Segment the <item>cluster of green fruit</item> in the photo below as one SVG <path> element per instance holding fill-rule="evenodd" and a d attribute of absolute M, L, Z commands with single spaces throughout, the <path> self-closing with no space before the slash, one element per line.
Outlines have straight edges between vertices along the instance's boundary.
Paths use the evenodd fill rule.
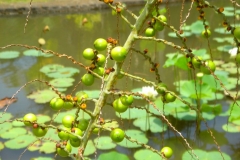
<path fill-rule="evenodd" d="M 134 99 L 132 95 L 123 95 L 125 96 L 121 96 L 120 98 L 115 99 L 113 103 L 113 107 L 116 112 L 122 113 L 126 111 L 130 105 L 132 105 Z"/>
<path fill-rule="evenodd" d="M 177 99 L 176 98 L 171 92 L 164 92 L 168 89 L 167 88 L 166 84 L 161 82 L 161 83 L 158 84 L 156 88 L 155 88 L 159 95 L 160 93 L 161 97 L 161 98 L 164 103 L 168 103 L 173 102 Z"/>
<path fill-rule="evenodd" d="M 208 75 L 215 71 L 216 67 L 215 63 L 211 60 L 208 60 L 204 61 L 204 66 L 202 63 L 202 58 L 200 56 L 196 56 L 191 58 L 191 63 L 195 69 L 200 69 L 201 72 Z"/>
<path fill-rule="evenodd" d="M 240 27 L 236 27 L 233 32 L 234 37 L 238 40 L 240 40 Z M 240 52 L 239 54 L 240 51 L 238 50 L 238 54 L 236 56 L 236 61 L 239 65 L 240 63 Z"/>
<path fill-rule="evenodd" d="M 164 26 L 161 22 L 157 21 L 159 20 L 162 21 L 166 23 L 167 22 L 167 18 L 163 15 L 160 15 L 156 18 L 159 19 L 157 20 L 154 19 L 150 22 L 149 21 L 149 26 L 145 31 L 145 35 L 148 37 L 153 37 L 155 35 L 156 31 L 162 31 L 164 28 Z"/>
<path fill-rule="evenodd" d="M 92 62 L 91 66 L 88 68 L 100 76 L 103 76 L 105 72 L 105 70 L 103 67 L 103 66 L 105 63 L 106 59 L 105 55 L 98 53 L 98 52 L 106 50 L 108 46 L 108 44 L 112 46 L 117 44 L 117 41 L 111 38 L 110 38 L 107 40 L 106 40 L 102 38 L 99 38 L 94 41 L 94 49 L 90 48 L 86 48 L 83 52 L 82 54 L 85 59 L 87 60 L 91 60 Z M 123 62 L 126 57 L 127 53 L 126 49 L 124 47 L 120 46 L 115 46 L 111 51 L 110 55 L 112 59 L 118 62 Z M 86 86 L 90 86 L 94 83 L 95 77 L 91 73 L 87 73 L 83 75 L 81 79 L 82 83 L 86 85 Z"/>

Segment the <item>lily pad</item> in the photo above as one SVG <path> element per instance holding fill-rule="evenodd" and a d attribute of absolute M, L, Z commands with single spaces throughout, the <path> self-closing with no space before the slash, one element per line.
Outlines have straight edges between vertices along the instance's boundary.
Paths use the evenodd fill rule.
<path fill-rule="evenodd" d="M 118 128 L 119 126 L 118 122 L 116 121 L 110 121 L 112 122 L 104 123 L 103 126 L 105 128 Z M 110 120 L 106 119 L 105 122 L 106 122 Z"/>
<path fill-rule="evenodd" d="M 218 160 L 222 159 L 222 157 L 220 153 L 221 152 L 215 151 L 210 151 L 210 152 L 198 149 L 195 149 L 194 152 L 198 157 L 201 160 L 207 160 L 220 159 Z M 194 155 L 190 155 L 191 151 L 189 154 L 189 151 L 185 151 L 183 155 L 182 156 L 182 160 L 188 160 L 192 159 L 193 160 L 197 159 Z M 231 157 L 227 154 L 226 153 L 222 153 L 225 160 L 231 160 Z"/>
<path fill-rule="evenodd" d="M 55 160 L 53 158 L 47 157 L 38 157 L 34 158 L 29 159 L 31 160 Z"/>
<path fill-rule="evenodd" d="M 112 142 L 112 139 L 108 136 L 105 136 L 97 138 L 94 140 L 94 144 L 95 143 L 97 148 L 103 150 L 107 150 L 112 149 L 116 147 L 116 144 Z"/>
<path fill-rule="evenodd" d="M 204 26 L 202 21 L 197 21 L 191 24 L 191 32 L 195 34 L 199 34 L 197 35 L 202 34 L 200 33 L 204 30 Z"/>
<path fill-rule="evenodd" d="M 240 126 L 232 123 L 228 123 L 230 124 L 224 124 L 222 127 L 223 130 L 227 132 L 234 133 L 239 133 L 240 131 Z"/>
<path fill-rule="evenodd" d="M 51 119 L 49 116 L 45 115 L 37 115 L 37 122 L 41 124 L 42 123 L 43 124 L 50 121 Z"/>
<path fill-rule="evenodd" d="M 52 80 L 51 79 L 50 84 L 53 85 L 55 87 L 68 87 L 72 86 L 74 81 L 76 80 L 72 78 L 57 78 Z"/>
<path fill-rule="evenodd" d="M 50 100 L 56 97 L 58 97 L 58 95 L 53 91 L 49 89 L 45 89 L 43 90 L 39 90 L 34 92 L 27 96 L 27 98 L 31 99 L 35 99 L 33 100 L 37 103 L 46 103 L 52 101 Z"/>
<path fill-rule="evenodd" d="M 10 113 L 5 112 L 4 114 L 4 112 L 0 112 L 0 123 L 1 123 L 5 121 L 10 120 L 12 118 L 12 114 Z"/>
<path fill-rule="evenodd" d="M 41 68 L 40 71 L 41 72 L 45 74 L 54 73 L 63 68 L 64 68 L 64 66 L 59 64 L 48 64 L 50 65 L 46 65 Z"/>
<path fill-rule="evenodd" d="M 181 33 L 181 37 L 189 37 L 193 34 L 192 33 L 188 31 L 184 31 L 182 35 Z M 169 31 L 168 36 L 174 38 L 178 38 L 175 32 L 170 32 Z"/>
<path fill-rule="evenodd" d="M 39 151 L 42 153 L 47 153 L 45 154 L 54 153 L 56 150 L 56 143 L 52 142 L 44 142 L 40 148 Z"/>
<path fill-rule="evenodd" d="M 142 117 L 146 117 L 147 114 L 145 110 L 143 110 L 135 108 L 128 108 L 125 112 L 120 114 L 116 113 L 117 116 L 122 118 L 123 119 L 134 119 Z"/>
<path fill-rule="evenodd" d="M 81 72 L 77 69 L 72 67 L 66 67 L 58 69 L 56 72 L 47 73 L 46 75 L 51 78 L 66 78 L 71 77 L 75 74 Z"/>
<path fill-rule="evenodd" d="M 218 33 L 225 34 L 230 34 L 230 32 L 225 29 L 227 28 L 221 28 L 223 27 L 219 28 L 215 28 L 214 31 Z"/>
<path fill-rule="evenodd" d="M 25 51 L 22 53 L 26 56 L 28 56 L 41 57 L 39 56 L 44 57 L 49 57 L 53 56 L 53 54 L 47 53 L 41 52 L 43 51 L 32 49 L 30 49 Z"/>
<path fill-rule="evenodd" d="M 1 138 L 6 139 L 10 139 L 20 136 L 18 135 L 23 135 L 27 133 L 27 130 L 24 128 L 17 127 L 19 128 L 15 127 L 17 128 L 13 128 L 1 134 Z"/>
<path fill-rule="evenodd" d="M 174 115 L 173 116 L 178 119 L 183 120 L 191 121 L 196 120 L 196 116 L 197 116 L 195 111 L 190 110 L 186 112 L 178 112 Z"/>
<path fill-rule="evenodd" d="M 125 134 L 128 136 L 135 140 L 136 140 L 141 143 L 147 144 L 148 140 L 145 134 L 145 133 L 142 132 L 138 130 L 127 130 L 126 129 Z M 134 142 L 132 142 L 130 141 L 125 138 L 124 139 L 124 140 L 117 144 L 123 147 L 130 148 L 137 148 L 142 146 Z"/>
<path fill-rule="evenodd" d="M 134 153 L 134 158 L 137 160 L 160 160 L 161 158 L 161 156 L 154 152 L 146 149 L 141 149 Z"/>
<path fill-rule="evenodd" d="M 9 140 L 4 143 L 7 148 L 12 149 L 20 149 L 25 148 L 38 139 L 35 136 L 31 135 L 21 135 L 13 139 Z"/>
<path fill-rule="evenodd" d="M 26 125 L 22 122 L 18 121 L 13 121 L 12 124 L 14 127 L 22 127 Z M 22 120 L 22 119 L 21 118 L 21 120 Z"/>
<path fill-rule="evenodd" d="M 234 47 L 230 45 L 225 45 L 217 47 L 217 50 L 223 52 L 227 52 Z"/>
<path fill-rule="evenodd" d="M 28 150 L 34 152 L 32 151 L 36 151 L 39 150 L 42 144 L 42 141 L 38 140 L 40 141 L 36 141 L 28 147 Z"/>
<path fill-rule="evenodd" d="M 92 154 L 95 153 L 96 149 L 94 144 L 92 140 L 89 140 L 87 143 L 84 153 L 84 156 L 87 156 Z M 72 152 L 70 153 L 74 153 L 77 154 L 78 152 L 78 147 L 72 147 Z"/>
<path fill-rule="evenodd" d="M 3 148 L 4 150 L 4 145 L 1 141 L 0 143 L 0 152 Z"/>
<path fill-rule="evenodd" d="M 0 134 L 1 134 L 12 128 L 12 123 L 8 122 L 5 123 L 1 124 L 0 125 Z"/>
<path fill-rule="evenodd" d="M 113 151 L 106 153 L 102 153 L 98 158 L 98 160 L 114 160 L 112 159 L 117 160 L 129 160 L 128 156 L 124 154 L 116 152 L 117 151 Z"/>
<path fill-rule="evenodd" d="M 59 141 L 60 139 L 57 135 L 58 133 L 56 129 L 54 129 L 50 128 L 50 130 L 49 128 L 45 136 L 43 137 L 47 139 L 48 139 L 48 138 L 52 140 Z"/>
<path fill-rule="evenodd" d="M 133 126 L 139 127 L 142 131 L 146 131 L 149 130 L 154 133 L 161 132 L 163 132 L 167 130 L 167 125 L 163 123 L 162 122 L 159 118 L 153 117 L 148 117 L 150 118 L 144 117 L 140 118 L 139 118 L 135 120 L 134 120 L 133 124 L 135 125 Z"/>
<path fill-rule="evenodd" d="M 19 57 L 20 53 L 17 51 L 3 51 L 1 52 L 0 53 L 0 59 L 13 59 Z"/>

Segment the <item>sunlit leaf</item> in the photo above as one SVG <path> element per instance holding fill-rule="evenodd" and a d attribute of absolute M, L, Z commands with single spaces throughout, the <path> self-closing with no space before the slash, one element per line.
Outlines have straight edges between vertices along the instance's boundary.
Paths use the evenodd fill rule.
<path fill-rule="evenodd" d="M 49 128 L 45 136 L 43 137 L 47 139 L 48 138 L 52 140 L 59 141 L 60 139 L 57 135 L 58 133 L 56 129 L 54 129 L 50 128 L 50 130 Z"/>
<path fill-rule="evenodd" d="M 27 133 L 27 130 L 24 128 L 17 127 L 13 128 L 1 134 L 1 138 L 5 139 L 9 139 L 17 137 L 20 135 L 23 135 Z"/>
<path fill-rule="evenodd" d="M 230 34 L 230 32 L 225 29 L 227 28 L 221 28 L 223 27 L 219 28 L 215 28 L 214 31 L 218 33 L 225 34 Z"/>
<path fill-rule="evenodd" d="M 20 53 L 17 51 L 3 51 L 1 52 L 0 53 L 0 59 L 13 59 L 18 57 Z"/>
<path fill-rule="evenodd" d="M 0 112 L 0 116 L 2 117 L 0 118 L 0 123 L 1 123 L 8 120 L 12 118 L 12 114 L 11 113 L 7 113 L 7 112 Z M 1 124 L 0 125 L 1 125 Z"/>
<path fill-rule="evenodd" d="M 57 78 L 52 80 L 49 82 L 49 83 L 55 87 L 68 87 L 72 86 L 74 81 L 76 80 L 72 78 Z"/>
<path fill-rule="evenodd" d="M 162 122 L 159 118 L 153 117 L 141 117 L 143 118 L 139 118 L 135 120 L 134 120 L 133 124 L 135 125 L 133 126 L 139 127 L 142 131 L 146 131 L 149 130 L 154 133 L 161 132 L 163 132 L 167 130 L 167 128 L 166 124 L 162 123 Z"/>
<path fill-rule="evenodd" d="M 8 122 L 5 123 L 1 124 L 0 125 L 0 134 L 1 134 L 12 128 L 12 123 Z"/>
<path fill-rule="evenodd" d="M 18 121 L 13 121 L 12 124 L 14 127 L 22 127 L 26 125 L 22 122 Z"/>
<path fill-rule="evenodd" d="M 100 154 L 99 158 L 97 159 L 100 160 L 129 160 L 128 156 L 124 154 L 114 151 L 109 152 Z"/>
<path fill-rule="evenodd" d="M 37 115 L 37 122 L 41 124 L 41 123 L 45 123 L 50 121 L 51 119 L 49 116 L 45 115 Z"/>
<path fill-rule="evenodd" d="M 40 70 L 40 72 L 47 74 L 54 73 L 63 68 L 64 68 L 64 66 L 59 64 L 51 64 L 43 66 Z"/>
<path fill-rule="evenodd" d="M 32 145 L 28 147 L 28 150 L 34 152 L 32 151 L 36 151 L 39 150 L 42 144 L 42 141 L 35 141 L 34 144 L 30 144 Z"/>
<path fill-rule="evenodd" d="M 94 143 L 95 143 L 97 148 L 103 150 L 107 150 L 112 149 L 116 147 L 116 144 L 112 142 L 112 139 L 108 136 L 104 136 L 94 139 Z"/>
<path fill-rule="evenodd" d="M 141 117 L 145 117 L 147 115 L 146 112 L 146 111 L 140 109 L 134 108 L 128 108 L 125 112 L 120 114 L 118 113 L 116 113 L 117 116 L 122 118 L 123 119 L 133 119 Z"/>
<path fill-rule="evenodd" d="M 197 21 L 191 24 L 191 32 L 195 34 L 202 34 L 200 33 L 204 30 L 204 26 L 202 21 Z"/>
<path fill-rule="evenodd" d="M 34 158 L 29 159 L 31 160 L 55 160 L 53 158 L 47 157 L 38 157 Z"/>
<path fill-rule="evenodd" d="M 49 154 L 50 153 L 54 153 L 56 150 L 56 143 L 52 142 L 44 142 L 40 148 L 39 151 L 43 153 Z"/>
<path fill-rule="evenodd" d="M 193 34 L 192 33 L 188 31 L 184 31 L 183 34 L 180 35 L 183 37 L 189 37 Z M 177 38 L 177 36 L 175 32 L 170 32 L 169 31 L 168 36 L 173 38 Z"/>
<path fill-rule="evenodd" d="M 44 57 L 49 57 L 53 56 L 53 54 L 45 53 L 39 50 L 31 49 L 25 51 L 22 53 L 26 56 L 28 56 L 41 57 L 39 56 Z"/>
<path fill-rule="evenodd" d="M 190 110 L 186 112 L 178 112 L 175 114 L 173 114 L 174 117 L 181 120 L 185 120 L 189 121 L 196 120 L 196 115 L 197 117 L 196 111 Z"/>
<path fill-rule="evenodd" d="M 58 96 L 53 90 L 45 89 L 43 90 L 39 90 L 34 92 L 27 96 L 27 98 L 31 99 L 35 99 L 33 100 L 37 103 L 46 103 L 52 101 L 50 100 L 56 97 L 58 97 Z"/>
<path fill-rule="evenodd" d="M 137 140 L 138 142 L 146 144 L 148 141 L 147 136 L 146 138 L 145 133 L 138 130 L 127 130 L 126 129 L 125 134 L 133 139 Z M 123 147 L 130 148 L 137 148 L 142 146 L 138 144 L 127 140 L 125 137 L 124 140 L 121 142 L 117 144 Z"/>
<path fill-rule="evenodd" d="M 161 158 L 161 156 L 154 152 L 146 149 L 141 149 L 134 153 L 134 158 L 137 160 L 160 160 Z"/>
<path fill-rule="evenodd" d="M 222 127 L 223 130 L 227 132 L 234 133 L 239 133 L 240 131 L 240 126 L 239 125 L 235 125 L 235 124 L 230 123 L 228 124 L 224 124 Z"/>
<path fill-rule="evenodd" d="M 95 153 L 96 149 L 94 144 L 92 140 L 89 140 L 87 143 L 87 144 L 86 148 L 84 152 L 84 156 L 87 156 L 92 154 Z"/>
<path fill-rule="evenodd" d="M 63 67 L 65 68 L 60 68 L 55 72 L 51 72 L 46 74 L 48 77 L 53 78 L 66 78 L 71 77 L 75 74 L 81 72 L 77 69 L 72 67 Z"/>
<path fill-rule="evenodd" d="M 210 58 L 209 54 L 207 54 L 207 50 L 205 49 L 200 49 L 198 50 L 194 50 L 193 53 L 194 55 L 199 56 L 203 59 L 201 60 L 206 60 Z"/>
<path fill-rule="evenodd" d="M 85 92 L 87 95 L 88 93 L 89 98 L 98 98 L 100 94 L 100 90 L 83 90 L 83 92 Z M 76 91 L 76 96 L 78 93 L 78 92 L 77 93 Z M 81 91 L 78 91 L 80 92 L 82 92 L 82 89 Z"/>
<path fill-rule="evenodd" d="M 227 52 L 234 47 L 230 45 L 223 45 L 225 46 L 221 46 L 217 47 L 217 50 L 223 52 Z"/>
<path fill-rule="evenodd" d="M 4 143 L 7 148 L 12 149 L 18 149 L 25 148 L 32 143 L 38 139 L 35 136 L 31 135 L 21 135 L 13 139 L 9 140 Z"/>
<path fill-rule="evenodd" d="M 117 121 L 115 121 L 107 122 L 110 120 L 107 119 L 104 121 L 109 123 L 105 123 L 101 126 L 103 126 L 103 128 L 115 128 L 119 127 L 119 125 Z"/>
<path fill-rule="evenodd" d="M 3 148 L 4 150 L 4 145 L 1 141 L 0 143 L 0 152 Z"/>

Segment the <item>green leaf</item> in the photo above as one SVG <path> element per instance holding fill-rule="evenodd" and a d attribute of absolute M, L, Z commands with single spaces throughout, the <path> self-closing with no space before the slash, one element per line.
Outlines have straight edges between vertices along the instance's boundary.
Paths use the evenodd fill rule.
<path fill-rule="evenodd" d="M 174 66 L 177 62 L 179 58 L 183 57 L 183 55 L 179 53 L 169 53 L 166 55 L 168 58 L 165 62 L 163 66 L 165 68 L 172 66 Z"/>
<path fill-rule="evenodd" d="M 217 47 L 217 50 L 223 52 L 227 52 L 234 47 L 230 45 L 225 45 Z"/>
<path fill-rule="evenodd" d="M 12 128 L 12 123 L 8 122 L 5 123 L 1 124 L 0 125 L 0 134 L 1 134 Z"/>
<path fill-rule="evenodd" d="M 38 157 L 34 158 L 29 159 L 31 160 L 55 160 L 53 158 L 47 157 Z"/>
<path fill-rule="evenodd" d="M 14 127 L 22 127 L 26 125 L 22 122 L 18 121 L 13 121 L 12 124 Z M 22 119 L 23 118 L 19 119 L 22 120 Z"/>
<path fill-rule="evenodd" d="M 134 120 L 133 124 L 135 125 L 133 126 L 139 127 L 142 131 L 146 131 L 149 130 L 154 133 L 161 132 L 159 133 L 166 131 L 168 126 L 163 123 L 162 122 L 159 118 L 153 117 L 141 117 L 143 118 L 139 118 L 135 120 Z"/>
<path fill-rule="evenodd" d="M 18 135 L 23 135 L 27 133 L 27 130 L 25 128 L 21 128 L 19 127 L 17 128 L 13 128 L 1 134 L 1 138 L 6 139 L 10 139 L 20 136 Z"/>
<path fill-rule="evenodd" d="M 44 142 L 40 148 L 39 150 L 42 154 L 43 153 L 47 154 L 56 152 L 56 143 L 52 142 Z"/>
<path fill-rule="evenodd" d="M 202 104 L 201 107 L 201 111 L 204 112 L 210 112 L 216 115 L 221 113 L 222 112 L 222 108 L 221 104 L 210 105 L 208 104 Z"/>
<path fill-rule="evenodd" d="M 209 152 L 198 149 L 195 149 L 194 152 L 198 157 L 201 160 L 211 160 L 215 159 L 218 160 L 222 159 L 221 153 L 217 151 L 211 151 Z M 193 160 L 197 159 L 194 155 L 190 155 L 191 152 L 187 151 L 186 150 L 182 156 L 182 160 L 188 160 L 192 159 Z M 222 152 L 223 156 L 225 160 L 231 160 L 231 157 L 228 155 Z"/>
<path fill-rule="evenodd" d="M 190 110 L 186 112 L 178 112 L 175 114 L 173 116 L 178 119 L 183 120 L 191 121 L 196 120 L 196 115 L 197 117 L 196 112 L 197 111 Z"/>
<path fill-rule="evenodd" d="M 21 54 L 17 51 L 4 51 L 0 52 L 0 59 L 13 59 L 19 57 L 19 54 Z"/>
<path fill-rule="evenodd" d="M 31 99 L 35 99 L 33 100 L 37 103 L 46 103 L 52 101 L 50 100 L 56 97 L 58 97 L 58 95 L 53 91 L 49 89 L 45 89 L 43 90 L 39 90 L 34 92 L 27 96 L 27 98 Z"/>
<path fill-rule="evenodd" d="M 195 34 L 202 34 L 200 33 L 204 30 L 204 26 L 202 21 L 197 21 L 191 24 L 191 32 Z"/>
<path fill-rule="evenodd" d="M 160 160 L 161 158 L 161 156 L 154 152 L 146 149 L 141 149 L 134 153 L 134 158 L 137 160 Z"/>
<path fill-rule="evenodd" d="M 47 53 L 41 52 L 43 51 L 32 49 L 30 49 L 25 51 L 22 53 L 26 56 L 42 57 L 49 57 L 53 56 L 53 54 Z"/>
<path fill-rule="evenodd" d="M 1 123 L 5 121 L 10 120 L 12 118 L 12 114 L 10 113 L 4 112 L 0 112 L 0 118 L 1 116 L 0 120 L 0 124 Z"/>
<path fill-rule="evenodd" d="M 39 150 L 42 144 L 42 141 L 35 141 L 34 144 L 30 144 L 32 145 L 28 147 L 28 150 L 34 152 L 32 151 L 36 151 Z"/>
<path fill-rule="evenodd" d="M 43 124 L 50 121 L 51 119 L 49 116 L 45 115 L 37 115 L 37 122 L 41 124 L 42 123 Z"/>
<path fill-rule="evenodd" d="M 21 135 L 13 139 L 9 140 L 5 142 L 5 146 L 10 149 L 20 149 L 25 148 L 38 139 L 35 136 L 31 135 Z"/>
<path fill-rule="evenodd" d="M 119 126 L 118 122 L 117 121 L 113 121 L 109 122 L 107 122 L 111 120 L 107 119 L 104 121 L 109 123 L 105 123 L 101 126 L 103 126 L 103 128 L 118 128 Z"/>
<path fill-rule="evenodd" d="M 48 77 L 53 78 L 66 78 L 71 77 L 75 74 L 79 73 L 81 72 L 77 69 L 72 67 L 63 67 L 65 68 L 60 68 L 55 72 L 51 72 L 46 74 Z"/>
<path fill-rule="evenodd" d="M 184 31 L 183 34 L 180 35 L 183 37 L 189 37 L 193 34 L 192 33 L 188 31 Z M 174 38 L 178 38 L 175 32 L 170 32 L 169 31 L 168 36 Z"/>
<path fill-rule="evenodd" d="M 92 140 L 89 140 L 87 144 L 86 148 L 84 152 L 84 156 L 87 156 L 92 154 L 95 153 L 96 149 L 94 144 Z"/>
<path fill-rule="evenodd" d="M 137 141 L 142 143 L 147 144 L 148 140 L 144 133 L 138 130 L 127 130 L 126 129 L 125 134 L 133 139 L 137 140 Z M 130 148 L 137 148 L 142 146 L 140 145 L 139 145 L 136 143 L 129 141 L 125 138 L 123 138 L 125 139 L 121 142 L 117 144 L 123 147 Z"/>
<path fill-rule="evenodd" d="M 230 34 L 229 30 L 228 32 L 226 28 L 221 28 L 223 27 L 219 28 L 215 28 L 214 31 L 221 34 Z"/>
<path fill-rule="evenodd" d="M 103 150 L 107 150 L 112 149 L 116 147 L 116 144 L 112 142 L 112 139 L 108 136 L 105 136 L 101 137 L 94 139 L 94 143 L 95 143 L 97 148 Z"/>
<path fill-rule="evenodd" d="M 49 83 L 55 87 L 68 87 L 72 86 L 74 81 L 76 80 L 72 78 L 57 78 L 52 80 L 49 82 Z"/>
<path fill-rule="evenodd" d="M 58 133 L 56 129 L 49 128 L 45 136 L 44 137 L 44 138 L 53 140 L 58 141 L 61 139 L 57 136 Z"/>
<path fill-rule="evenodd" d="M 207 54 L 207 50 L 205 49 L 200 49 L 198 50 L 194 50 L 193 53 L 194 55 L 199 56 L 203 59 L 201 60 L 206 60 L 210 58 L 209 54 Z"/>
<path fill-rule="evenodd" d="M 3 148 L 4 150 L 4 145 L 1 141 L 0 143 L 0 152 Z"/>
<path fill-rule="evenodd" d="M 146 111 L 140 109 L 134 108 L 128 108 L 125 112 L 120 114 L 116 112 L 116 114 L 117 116 L 122 118 L 123 119 L 135 119 L 141 117 L 146 117 L 147 113 L 146 115 Z"/>
<path fill-rule="evenodd" d="M 112 152 L 103 153 L 99 156 L 98 160 L 129 160 L 128 156 L 124 154 L 116 152 L 117 151 L 110 151 Z"/>
<path fill-rule="evenodd" d="M 98 98 L 100 94 L 100 90 L 86 90 L 82 91 L 86 93 L 87 95 L 88 93 L 89 98 Z M 78 91 L 76 94 L 77 96 Z M 80 91 L 78 92 L 83 92 L 81 91 Z"/>
<path fill-rule="evenodd" d="M 234 133 L 239 133 L 240 131 L 240 126 L 238 125 L 232 124 L 234 123 L 230 123 L 228 124 L 224 124 L 222 127 L 223 130 L 227 132 Z"/>

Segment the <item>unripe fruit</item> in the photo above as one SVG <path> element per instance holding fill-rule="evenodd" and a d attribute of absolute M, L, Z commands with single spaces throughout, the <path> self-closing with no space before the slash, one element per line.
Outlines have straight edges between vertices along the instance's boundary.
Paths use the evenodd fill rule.
<path fill-rule="evenodd" d="M 70 144 L 71 143 L 67 143 L 64 150 L 64 148 L 57 148 L 57 154 L 61 156 L 62 157 L 68 157 L 69 153 L 71 152 L 72 148 Z"/>
<path fill-rule="evenodd" d="M 54 110 L 58 110 L 62 109 L 62 108 L 64 104 L 64 100 L 60 98 L 57 97 L 53 98 L 50 102 L 50 107 Z"/>
<path fill-rule="evenodd" d="M 211 32 L 208 28 L 206 31 L 204 29 L 201 34 L 202 34 L 202 37 L 207 38 L 209 38 L 211 36 Z"/>
<path fill-rule="evenodd" d="M 196 68 L 200 68 L 201 64 L 201 62 L 202 58 L 198 56 L 192 58 L 192 63 L 195 69 Z"/>
<path fill-rule="evenodd" d="M 111 55 L 112 59 L 118 62 L 121 62 L 126 58 L 127 52 L 125 48 L 120 46 L 118 46 L 114 48 L 111 50 Z"/>
<path fill-rule="evenodd" d="M 102 38 L 99 38 L 95 40 L 94 43 L 94 48 L 98 51 L 102 51 L 106 49 L 107 47 L 107 41 L 106 40 Z"/>
<path fill-rule="evenodd" d="M 145 35 L 148 37 L 153 37 L 155 34 L 155 30 L 153 28 L 149 27 L 145 30 Z"/>
<path fill-rule="evenodd" d="M 200 70 L 201 68 L 201 72 L 203 72 L 205 74 L 210 74 L 212 73 L 208 70 L 210 69 L 213 73 L 215 71 L 216 67 L 214 62 L 210 60 L 207 60 L 205 63 L 206 66 L 201 65 Z"/>
<path fill-rule="evenodd" d="M 172 156 L 173 152 L 171 148 L 169 147 L 163 147 L 160 152 L 165 158 L 170 158 Z"/>
<path fill-rule="evenodd" d="M 48 130 L 48 128 L 36 127 L 38 128 L 33 128 L 32 133 L 33 131 L 33 134 L 37 137 L 41 137 L 45 136 Z"/>
<path fill-rule="evenodd" d="M 117 112 L 122 113 L 126 111 L 128 109 L 128 105 L 124 105 L 121 101 L 120 99 L 116 99 L 113 103 L 114 110 Z"/>
<path fill-rule="evenodd" d="M 90 48 L 86 48 L 83 52 L 83 57 L 88 60 L 92 60 L 95 56 L 94 50 Z"/>
<path fill-rule="evenodd" d="M 239 41 L 240 39 L 240 27 L 236 27 L 233 32 L 234 37 L 236 37 Z"/>
<path fill-rule="evenodd" d="M 112 130 L 110 135 L 111 139 L 115 142 L 120 142 L 124 139 L 125 135 L 124 131 L 118 128 L 116 128 Z"/>
<path fill-rule="evenodd" d="M 37 121 L 37 119 L 36 115 L 32 113 L 29 113 L 27 114 L 23 117 L 24 123 L 26 126 L 32 126 L 32 123 Z"/>
<path fill-rule="evenodd" d="M 74 121 L 74 116 L 70 115 L 67 115 L 63 117 L 62 122 L 63 125 L 68 128 L 71 128 Z"/>
<path fill-rule="evenodd" d="M 92 74 L 88 73 L 86 73 L 86 75 L 85 73 L 81 79 L 83 84 L 85 84 L 87 86 L 91 86 L 94 82 L 94 76 Z"/>

